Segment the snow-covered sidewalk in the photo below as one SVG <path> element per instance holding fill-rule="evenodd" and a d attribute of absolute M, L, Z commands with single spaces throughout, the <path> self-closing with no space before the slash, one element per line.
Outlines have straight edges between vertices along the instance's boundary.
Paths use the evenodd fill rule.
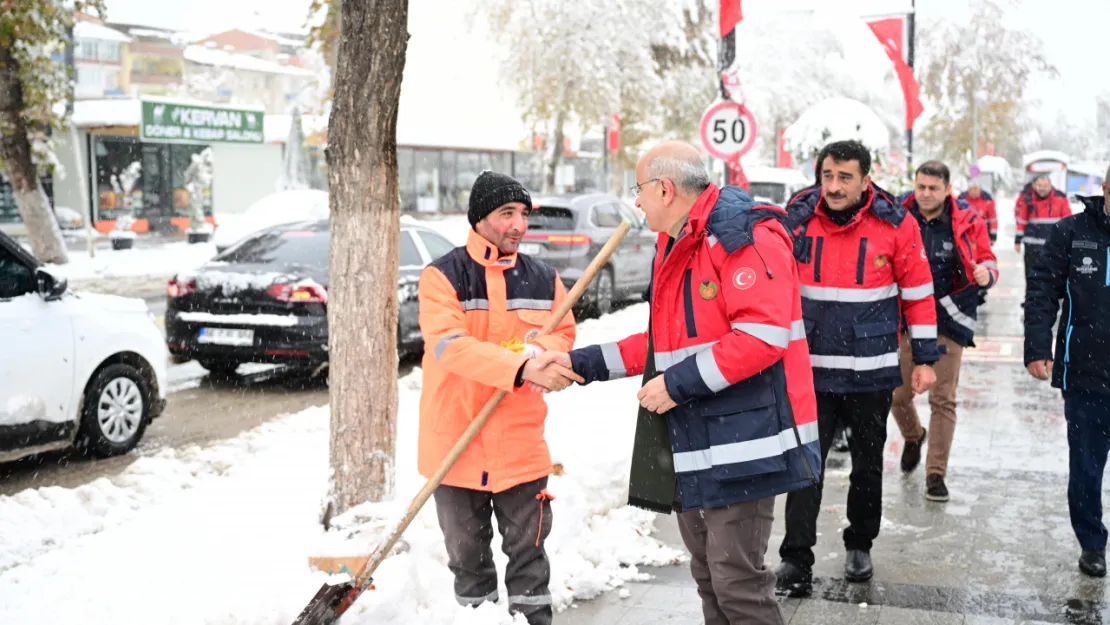
<path fill-rule="evenodd" d="M 273 421 L 230 441 L 204 449 L 169 450 L 139 459 L 117 478 L 100 480 L 75 489 L 41 488 L 0 498 L 0 622 L 6 625 L 95 624 L 127 625 L 244 624 L 288 625 L 326 577 L 307 568 L 307 557 L 320 551 L 326 541 L 318 520 L 328 480 L 328 408 L 318 407 Z M 548 544 L 553 561 L 552 590 L 558 610 L 642 576 L 636 566 L 680 562 L 685 555 L 650 537 L 655 515 L 623 506 L 635 420 L 637 377 L 549 396 L 548 438 L 555 460 L 564 464 L 565 474 L 551 479 L 555 525 Z M 464 610 L 456 604 L 432 501 L 405 534 L 407 550 L 385 562 L 376 575 L 376 591 L 365 594 L 344 622 L 380 625 L 387 623 L 508 623 L 503 605 Z M 383 508 L 399 513 L 424 482 L 414 469 L 421 374 L 418 369 L 400 381 L 397 501 Z M 644 304 L 580 325 L 579 345 L 611 340 L 647 323 Z M 494 538 L 500 571 L 506 563 Z"/>

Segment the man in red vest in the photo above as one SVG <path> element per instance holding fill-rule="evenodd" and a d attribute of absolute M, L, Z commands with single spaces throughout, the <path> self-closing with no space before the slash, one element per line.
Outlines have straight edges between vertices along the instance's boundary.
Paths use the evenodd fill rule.
<path fill-rule="evenodd" d="M 818 156 L 821 189 L 795 195 L 789 208 L 787 222 L 794 234 L 794 255 L 798 264 L 804 322 L 816 392 L 822 463 L 827 455 L 838 423 L 850 427 L 851 470 L 847 514 L 850 524 L 842 534 L 846 551 L 845 578 L 853 583 L 867 581 L 874 575 L 870 552 L 881 526 L 883 455 L 893 390 L 903 384 L 898 355 L 903 318 L 907 321 L 913 370 L 909 379 L 915 393 L 925 392 L 936 381 L 932 366 L 939 358 L 932 277 L 916 219 L 890 195 L 870 182 L 871 156 L 867 148 L 857 141 L 837 141 L 826 146 Z M 817 521 L 822 499 L 822 484 L 790 493 L 786 502 L 786 532 L 779 551 L 783 562 L 776 572 L 778 586 L 797 595 L 811 591 Z"/>

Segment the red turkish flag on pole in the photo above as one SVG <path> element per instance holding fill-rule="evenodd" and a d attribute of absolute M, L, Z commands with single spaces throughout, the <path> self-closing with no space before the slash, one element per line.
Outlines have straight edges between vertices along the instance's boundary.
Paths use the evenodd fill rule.
<path fill-rule="evenodd" d="M 724 38 L 729 33 L 733 31 L 735 27 L 743 18 L 741 6 L 741 0 L 720 0 L 719 11 L 719 34 L 720 38 Z"/>
<path fill-rule="evenodd" d="M 914 76 L 913 71 L 904 60 L 903 48 L 905 25 L 905 18 L 900 16 L 868 20 L 868 25 L 876 36 L 893 63 L 902 88 L 906 107 L 906 129 L 912 128 L 914 121 L 923 113 L 923 106 L 920 100 L 920 87 Z"/>

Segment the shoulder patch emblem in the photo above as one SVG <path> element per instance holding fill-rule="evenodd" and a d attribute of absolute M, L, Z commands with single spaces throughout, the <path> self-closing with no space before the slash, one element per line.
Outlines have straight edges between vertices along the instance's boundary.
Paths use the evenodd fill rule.
<path fill-rule="evenodd" d="M 885 267 L 888 263 L 887 259 L 884 255 L 880 255 L 874 258 L 873 263 L 876 268 L 881 268 Z"/>
<path fill-rule="evenodd" d="M 702 282 L 699 288 L 699 292 L 702 298 L 707 301 L 715 299 L 717 297 L 719 289 L 717 284 L 710 280 L 707 280 Z"/>
<path fill-rule="evenodd" d="M 733 283 L 736 288 L 740 290 L 746 290 L 754 286 L 756 279 L 756 273 L 752 268 L 744 267 L 737 270 L 733 277 Z"/>

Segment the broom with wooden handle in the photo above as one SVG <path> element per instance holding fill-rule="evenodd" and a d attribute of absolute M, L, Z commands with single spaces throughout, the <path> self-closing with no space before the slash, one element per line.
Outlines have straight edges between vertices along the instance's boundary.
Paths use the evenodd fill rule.
<path fill-rule="evenodd" d="M 464 451 L 478 434 L 507 393 L 499 390 L 487 402 L 446 456 L 438 468 L 412 501 L 405 515 L 401 518 L 388 538 L 371 553 L 351 580 L 337 584 L 324 584 L 295 620 L 293 625 L 333 625 L 339 618 L 372 583 L 372 576 Z M 547 324 L 540 330 L 538 334 L 550 334 L 574 306 L 629 232 L 629 223 L 622 222 L 569 292 L 561 305 L 555 310 Z"/>

